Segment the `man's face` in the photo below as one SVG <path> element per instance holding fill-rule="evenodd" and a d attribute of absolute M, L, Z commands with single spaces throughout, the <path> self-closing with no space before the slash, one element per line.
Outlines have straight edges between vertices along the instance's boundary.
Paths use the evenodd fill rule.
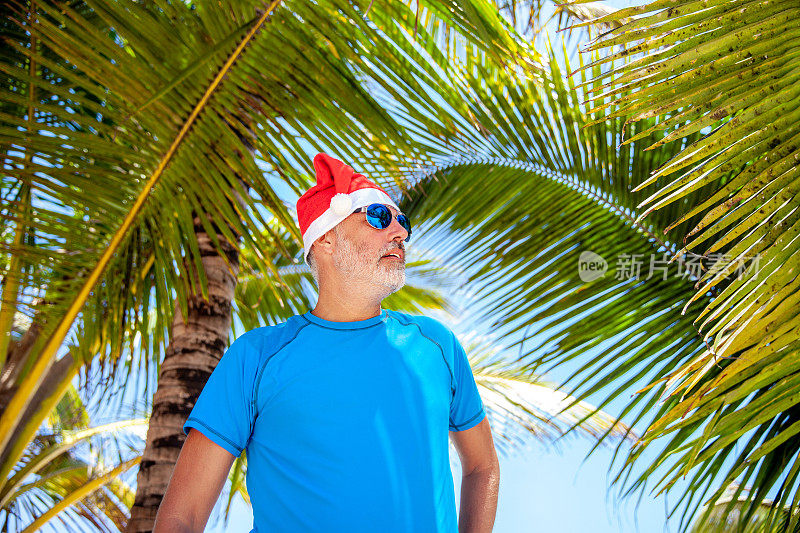
<path fill-rule="evenodd" d="M 344 276 L 353 279 L 378 284 L 388 288 L 390 294 L 400 289 L 405 283 L 405 252 L 403 240 L 407 237 L 407 233 L 394 217 L 391 225 L 383 230 L 374 229 L 367 221 L 365 213 L 357 213 L 352 215 L 335 228 L 337 243 L 332 256 L 333 264 Z M 391 253 L 396 254 L 400 257 L 386 255 Z M 395 216 L 397 212 L 392 208 L 392 212 Z"/>

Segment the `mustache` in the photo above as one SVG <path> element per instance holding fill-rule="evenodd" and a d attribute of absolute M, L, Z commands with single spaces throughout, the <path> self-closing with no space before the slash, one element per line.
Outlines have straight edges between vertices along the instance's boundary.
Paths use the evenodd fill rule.
<path fill-rule="evenodd" d="M 404 246 L 400 245 L 396 245 L 398 246 L 392 246 L 386 249 L 381 252 L 382 256 L 395 250 L 400 250 L 405 251 L 405 250 Z"/>

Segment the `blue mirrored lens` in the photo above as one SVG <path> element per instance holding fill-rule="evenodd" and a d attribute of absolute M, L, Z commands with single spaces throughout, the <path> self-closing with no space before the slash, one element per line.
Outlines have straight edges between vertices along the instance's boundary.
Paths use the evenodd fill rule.
<path fill-rule="evenodd" d="M 411 234 L 411 228 L 410 223 L 407 217 L 403 214 L 399 214 L 397 218 L 399 224 L 407 231 L 408 235 L 405 241 L 409 241 Z"/>
<path fill-rule="evenodd" d="M 390 209 L 385 205 L 375 203 L 377 204 L 371 204 L 366 210 L 366 217 L 369 224 L 377 229 L 385 229 L 390 226 L 393 216 Z M 407 231 L 408 235 L 405 241 L 409 241 L 411 234 L 411 229 L 409 220 L 405 215 L 399 214 L 397 218 L 400 225 Z"/>
<path fill-rule="evenodd" d="M 371 204 L 368 208 L 366 212 L 368 222 L 374 227 L 378 229 L 386 229 L 391 224 L 392 216 L 391 212 L 388 207 L 381 204 Z"/>

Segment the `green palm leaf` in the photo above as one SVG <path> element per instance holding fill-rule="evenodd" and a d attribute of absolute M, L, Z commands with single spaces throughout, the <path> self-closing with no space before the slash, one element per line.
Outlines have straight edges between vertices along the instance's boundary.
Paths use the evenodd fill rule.
<path fill-rule="evenodd" d="M 672 144 L 682 149 L 633 190 L 650 190 L 637 219 L 657 217 L 667 223 L 664 228 L 686 244 L 675 255 L 694 251 L 719 262 L 703 275 L 686 307 L 697 299 L 703 300 L 695 321 L 708 348 L 670 373 L 667 390 L 680 400 L 645 433 L 642 449 L 666 436 L 670 444 L 648 474 L 661 470 L 659 485 L 663 490 L 691 471 L 695 479 L 715 479 L 718 484 L 709 500 L 717 501 L 732 482 L 754 485 L 739 504 L 743 523 L 758 513 L 763 500 L 773 491 L 776 509 L 789 505 L 790 529 L 796 526 L 798 452 L 796 408 L 798 337 L 797 307 L 798 201 L 795 193 L 800 119 L 796 111 L 800 98 L 796 83 L 799 10 L 794 2 L 773 1 L 684 3 L 658 1 L 601 18 L 608 21 L 632 14 L 638 17 L 589 46 L 592 51 L 624 44 L 624 53 L 612 51 L 594 63 L 592 99 L 597 110 L 609 105 L 609 116 L 625 117 L 629 123 L 659 117 L 645 132 L 664 131 L 664 137 L 651 145 L 653 149 Z M 752 267 L 734 281 L 728 274 L 743 266 Z M 710 188 L 707 195 L 695 197 L 696 190 Z M 710 290 L 716 294 L 713 300 L 704 299 Z M 635 58 L 626 62 L 618 61 L 623 55 Z"/>
<path fill-rule="evenodd" d="M 36 531 L 49 522 L 56 521 L 71 529 L 91 527 L 98 531 L 118 531 L 124 529 L 129 513 L 128 508 L 133 502 L 133 493 L 120 475 L 140 462 L 141 453 L 124 446 L 123 433 L 133 427 L 146 427 L 147 419 L 124 420 L 92 426 L 84 404 L 74 387 L 70 387 L 49 418 L 48 428 L 42 428 L 26 450 L 13 475 L 0 492 L 0 507 L 6 514 L 6 529 L 13 523 L 15 530 Z M 113 462 L 111 467 L 106 466 L 106 462 Z M 115 455 L 120 458 L 116 461 L 111 458 Z"/>
<path fill-rule="evenodd" d="M 632 440 L 636 437 L 631 429 L 608 414 L 587 403 L 576 399 L 557 390 L 541 376 L 531 372 L 525 365 L 510 363 L 497 346 L 497 340 L 477 339 L 461 341 L 468 354 L 478 388 L 487 410 L 487 414 L 497 439 L 496 445 L 500 451 L 507 454 L 524 449 L 532 437 L 541 442 L 551 442 L 576 430 L 595 440 L 605 435 L 617 441 Z"/>
<path fill-rule="evenodd" d="M 790 509 L 777 509 L 772 500 L 764 500 L 756 511 L 751 513 L 750 509 L 752 504 L 746 496 L 747 490 L 742 490 L 738 484 L 732 483 L 726 490 L 722 497 L 713 505 L 706 506 L 703 510 L 703 515 L 697 517 L 689 533 L 723 533 L 734 530 L 744 533 L 775 533 L 787 531 L 798 532 L 797 526 L 792 529 L 786 529 L 792 513 Z M 745 525 L 740 524 L 741 517 L 746 514 L 750 514 L 750 518 Z M 742 491 L 745 495 L 739 495 Z"/>

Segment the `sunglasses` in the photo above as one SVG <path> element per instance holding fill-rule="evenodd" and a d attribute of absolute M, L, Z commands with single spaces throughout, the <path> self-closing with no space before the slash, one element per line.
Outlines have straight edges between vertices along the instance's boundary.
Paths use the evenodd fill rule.
<path fill-rule="evenodd" d="M 378 203 L 373 203 L 368 206 L 359 208 L 352 213 L 366 212 L 366 220 L 374 228 L 381 230 L 388 228 L 394 218 L 390 209 L 385 205 Z M 408 242 L 412 233 L 409 220 L 404 214 L 398 213 L 396 218 L 399 224 L 406 230 L 408 235 L 404 241 Z"/>

